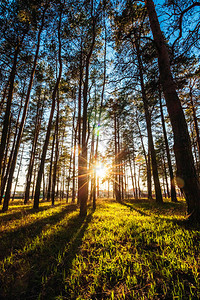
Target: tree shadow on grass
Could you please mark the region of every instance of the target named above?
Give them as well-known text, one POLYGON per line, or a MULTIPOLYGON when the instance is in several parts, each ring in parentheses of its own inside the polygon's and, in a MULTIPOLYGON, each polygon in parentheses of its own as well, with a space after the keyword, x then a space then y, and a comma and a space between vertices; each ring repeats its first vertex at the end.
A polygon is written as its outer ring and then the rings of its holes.
POLYGON ((176 217, 173 218, 169 221, 173 222, 174 225, 177 225, 189 231, 200 231, 200 224, 193 222, 190 221, 186 215, 185 218, 181 219, 177 219, 176 217))
MULTIPOLYGON (((161 203, 161 204, 154 201, 152 201, 145 199, 139 199, 141 200, 137 200, 125 201, 125 204, 130 205, 130 209, 131 207, 134 209, 138 209, 142 210, 142 212, 146 211, 147 212, 161 215, 159 214, 165 215, 174 214, 183 216, 185 214, 186 210, 186 203, 184 202, 175 202, 177 203, 171 202, 165 202, 161 203)), ((149 215, 148 213, 146 214, 149 215)))
POLYGON ((121 204, 139 213, 144 216, 152 216, 152 214, 154 214, 154 218, 158 220, 167 222, 172 223, 181 227, 182 227, 187 230, 195 230, 199 231, 200 229, 200 225, 198 224, 191 223, 188 219, 186 215, 186 203, 184 202, 165 202, 161 204, 144 199, 145 200, 142 199, 138 200, 133 200, 128 202, 121 202, 121 204), (169 218, 168 220, 166 217, 167 215, 169 218), (142 211, 145 210, 146 212, 142 211))
MULTIPOLYGON (((0 223, 3 222, 7 222, 22 219, 23 217, 34 213, 35 214, 39 213, 39 212, 48 210, 49 209, 53 207, 51 206, 49 202, 47 205, 39 207, 39 208, 40 209, 36 210, 31 207, 27 207, 24 205, 23 204, 21 208, 17 207, 16 209, 12 209, 11 207, 11 211, 8 212, 10 213, 2 213, 2 211, 0 211, 0 223), (14 211, 17 210, 16 212, 14 211)), ((60 206, 59 202, 58 204, 55 204, 54 207, 60 206)))
POLYGON ((71 295, 66 290, 65 286, 66 284, 65 279, 69 276, 73 261, 76 256, 79 252, 80 246, 81 246, 84 235, 89 223, 91 222, 94 211, 95 210, 91 210, 90 214, 86 217, 85 218, 78 216, 77 220, 75 220, 75 222, 80 225, 76 227, 76 231, 74 231, 74 234, 69 243, 69 246, 63 257, 63 261, 54 270, 44 286, 45 287, 41 290, 40 299, 56 299, 56 296, 65 295, 65 299, 71 299, 71 295))
POLYGON ((1 283, 2 288, 0 295, 2 300, 17 299, 39 299, 55 299, 55 296, 58 295, 63 288, 64 284, 63 279, 63 269, 67 273, 69 270, 81 244, 84 233, 88 226, 88 225, 92 218, 92 213, 85 218, 83 218, 78 215, 74 216, 67 220, 65 224, 56 228, 57 230, 46 239, 42 245, 38 244, 34 250, 27 253, 23 253, 18 262, 16 262, 14 266, 10 266, 5 275, 6 277, 5 282, 1 283))
MULTIPOLYGON (((60 220, 65 217, 65 215, 77 209, 77 205, 72 204, 70 205, 65 206, 67 207, 63 207, 62 211, 58 212, 52 213, 52 215, 39 219, 34 220, 29 224, 23 225, 18 228, 15 229, 10 231, 2 232, 0 235, 0 259, 2 259, 6 257, 12 253, 10 252, 13 252, 23 248, 27 242, 27 238, 28 240, 32 239, 41 233, 43 229, 47 226, 50 227, 50 226, 55 224, 60 220)), ((35 210, 31 209, 32 210, 28 212, 30 213, 35 213, 35 210)), ((44 211, 44 209, 43 209, 39 211, 44 211)))
POLYGON ((120 202, 121 205, 128 207, 131 211, 135 211, 142 215, 143 216, 149 216, 149 214, 145 213, 145 212, 137 208, 136 208, 132 205, 124 202, 120 202))

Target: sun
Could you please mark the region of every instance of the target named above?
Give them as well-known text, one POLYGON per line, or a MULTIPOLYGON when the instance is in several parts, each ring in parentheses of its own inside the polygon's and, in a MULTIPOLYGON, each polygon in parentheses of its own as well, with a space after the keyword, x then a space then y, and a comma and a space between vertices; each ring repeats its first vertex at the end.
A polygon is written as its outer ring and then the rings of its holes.
POLYGON ((105 165, 101 164, 97 164, 99 165, 96 165, 95 169, 96 173, 96 176, 100 178, 102 178, 106 177, 107 173, 107 169, 105 165))

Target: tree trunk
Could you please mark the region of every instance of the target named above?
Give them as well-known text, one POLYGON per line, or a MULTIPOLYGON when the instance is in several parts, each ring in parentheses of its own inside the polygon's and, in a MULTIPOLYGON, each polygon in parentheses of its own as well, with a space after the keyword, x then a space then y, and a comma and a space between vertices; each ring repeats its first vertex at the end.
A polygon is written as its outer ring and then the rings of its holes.
POLYGON ((13 192, 12 201, 14 201, 16 190, 18 182, 20 172, 22 163, 24 148, 24 144, 23 146, 21 156, 18 169, 16 179, 14 190, 13 192))
POLYGON ((131 162, 130 153, 128 154, 128 158, 130 170, 132 183, 133 192, 133 196, 135 196, 135 189, 134 180, 132 166, 131 162))
MULTIPOLYGON (((2 162, 4 157, 4 153, 6 144, 7 136, 10 122, 10 118, 11 106, 13 97, 14 83, 16 73, 17 63, 18 54, 19 54, 20 45, 19 43, 15 49, 15 52, 14 57, 13 64, 9 79, 9 86, 7 100, 6 108, 4 117, 2 133, 1 137, 0 150, 0 180, 1 180, 2 168, 2 162)), ((0 181, 0 186, 1 184, 1 182, 0 181)))
POLYGON ((163 112, 161 96, 161 91, 159 87, 159 97, 160 107, 161 117, 163 132, 165 144, 168 165, 170 177, 171 187, 171 201, 173 202, 177 202, 176 192, 175 187, 174 177, 172 165, 171 161, 171 157, 169 147, 167 135, 165 124, 164 116, 163 112))
POLYGON ((151 118, 149 110, 149 106, 148 101, 145 90, 143 74, 143 68, 140 52, 139 46, 136 34, 135 36, 135 44, 139 69, 140 84, 141 86, 142 96, 145 114, 146 123, 147 127, 148 138, 149 148, 151 155, 151 159, 153 175, 154 183, 156 198, 156 202, 161 203, 163 202, 162 193, 161 191, 159 179, 158 172, 156 157, 156 153, 155 151, 152 133, 151 124, 151 118))
POLYGON ((42 196, 43 201, 45 201, 46 191, 45 177, 45 173, 43 171, 43 181, 42 179, 43 187, 43 198, 42 196))
POLYGON ((200 137, 199 133, 198 120, 197 118, 196 111, 194 104, 192 92, 192 88, 190 86, 190 101, 192 113, 194 123, 194 127, 196 138, 197 147, 198 151, 198 157, 200 163, 200 137))
POLYGON ((145 0, 150 22, 150 24, 157 50, 161 82, 166 101, 168 111, 171 122, 174 135, 174 149, 177 167, 177 182, 180 188, 182 189, 187 202, 188 208, 189 220, 193 222, 200 222, 200 185, 197 176, 194 164, 194 161, 191 148, 191 143, 187 126, 180 100, 176 91, 176 87, 171 73, 169 56, 166 44, 163 36, 155 9, 154 2, 151 0, 145 0))
POLYGON ((74 144, 73 151, 73 173, 72 178, 73 176, 72 181, 72 203, 75 203, 76 189, 76 177, 75 179, 76 172, 75 174, 76 168, 75 169, 76 165, 76 150, 77 136, 78 122, 75 130, 74 144))
POLYGON ((55 129, 53 137, 51 152, 50 164, 49 177, 48 183, 47 196, 47 201, 50 201, 51 197, 52 185, 52 175, 53 161, 54 147, 55 143, 56 129, 55 129))
MULTIPOLYGON (((18 131, 19 121, 21 113, 23 103, 23 99, 25 94, 25 90, 26 80, 25 80, 22 93, 21 101, 19 109, 18 116, 16 123, 15 131, 13 141, 12 148, 10 153, 8 162, 5 177, 4 175, 6 166, 5 163, 6 162, 5 160, 7 156, 8 149, 9 133, 8 131, 7 144, 4 160, 4 163, 2 171, 2 178, 1 193, 1 197, 0 201, 1 203, 2 199, 6 185, 6 183, 8 179, 11 166, 13 158, 16 142, 17 137, 18 135, 18 131)), ((9 131, 11 126, 11 121, 10 120, 9 131)))
POLYGON ((78 195, 77 200, 78 204, 80 204, 81 192, 81 153, 81 140, 82 134, 81 136, 82 122, 82 118, 81 120, 82 112, 82 89, 83 71, 83 57, 82 42, 82 38, 81 41, 81 51, 80 56, 79 75, 79 82, 78 101, 78 125, 77 123, 78 129, 78 195))
POLYGON ((9 84, 9 80, 8 80, 5 85, 2 97, 0 104, 0 116, 1 114, 3 109, 4 103, 6 97, 7 91, 9 84))
POLYGON ((116 201, 121 202, 121 195, 119 189, 119 173, 118 164, 119 166, 118 157, 118 141, 117 136, 118 138, 117 129, 117 123, 116 108, 114 108, 114 132, 115 150, 114 168, 114 177, 115 175, 114 184, 114 191, 116 199, 116 201))
POLYGON ((163 168, 166 185, 167 193, 167 197, 170 198, 170 195, 168 182, 167 173, 165 159, 164 154, 163 157, 163 168))
POLYGON ((7 211, 10 197, 11 188, 13 176, 17 159, 17 157, 21 141, 22 136, 28 108, 31 91, 36 68, 38 56, 39 53, 40 43, 41 34, 43 29, 44 23, 44 18, 47 7, 44 10, 42 18, 42 22, 38 34, 37 46, 32 70, 27 93, 22 117, 20 125, 18 134, 14 153, 12 162, 9 176, 5 195, 3 207, 3 212, 7 211))
MULTIPOLYGON (((8 129, 7 142, 6 149, 4 157, 3 167, 2 169, 2 173, 0 177, 3 179, 1 179, 0 192, 0 205, 2 204, 2 200, 4 193, 5 188, 8 176, 11 162, 14 149, 15 140, 15 136, 14 135, 14 139, 11 152, 9 156, 9 160, 8 157, 9 146, 11 134, 11 121, 8 129), (7 162, 7 158, 8 160, 8 164, 7 162), (5 173, 6 170, 6 175, 5 173)), ((18 124, 16 126, 16 131, 17 133, 18 124)), ((12 115, 11 118, 12 120, 12 115)))
POLYGON ((80 164, 79 191, 80 215, 83 216, 87 215, 87 209, 88 189, 88 180, 87 159, 87 144, 86 140, 87 124, 87 113, 88 101, 87 97, 88 93, 89 73, 90 60, 92 55, 95 43, 96 33, 96 21, 94 16, 92 16, 92 41, 90 47, 89 53, 88 53, 86 58, 85 73, 85 78, 83 92, 83 114, 82 135, 82 147, 80 155, 80 164))
POLYGON ((151 200, 152 200, 152 190, 151 167, 151 153, 149 143, 148 141, 148 155, 146 154, 146 150, 145 150, 143 138, 139 124, 138 119, 136 119, 136 123, 138 128, 141 141, 143 151, 145 159, 147 171, 147 187, 148 199, 151 200))
MULTIPOLYGON (((75 105, 73 117, 72 129, 71 140, 71 150, 70 155, 69 170, 67 184, 67 197, 66 201, 68 204, 69 198, 69 193, 71 177, 72 166, 73 162, 74 148, 74 143, 75 137, 74 139, 75 127, 75 119, 76 109, 76 105, 75 105)), ((74 95, 71 96, 74 97, 74 95)))
POLYGON ((147 182, 148 198, 150 200, 152 200, 152 186, 151 171, 151 153, 150 148, 148 143, 148 149, 147 164, 147 182))
MULTIPOLYGON (((58 130, 59 120, 59 96, 56 97, 58 97, 57 102, 57 113, 56 122, 55 131, 56 141, 55 154, 55 158, 53 172, 52 190, 52 206, 54 206, 55 202, 55 190, 56 182, 57 166, 58 162, 59 148, 59 138, 58 134, 59 134, 58 130)), ((58 196, 58 193, 57 194, 58 196)))
POLYGON ((58 61, 59 59, 59 67, 60 65, 58 77, 52 94, 52 103, 50 115, 48 124, 47 129, 47 131, 44 144, 43 147, 40 165, 37 178, 35 191, 34 202, 34 208, 37 209, 39 208, 39 202, 41 183, 42 179, 42 175, 44 171, 44 165, 47 151, 48 147, 51 129, 52 122, 54 113, 56 100, 56 96, 61 78, 62 72, 62 67, 61 48, 61 39, 60 35, 61 21, 62 11, 60 14, 58 30, 59 51, 58 56, 59 56, 58 61))
POLYGON ((29 200, 30 194, 30 189, 32 177, 33 169, 35 158, 37 143, 39 135, 41 124, 43 108, 42 109, 40 113, 40 97, 39 97, 37 105, 37 110, 36 117, 35 128, 34 137, 32 143, 32 147, 31 152, 29 165, 27 173, 27 177, 26 184, 25 193, 24 204, 27 204, 29 200))
MULTIPOLYGON (((106 23, 105 14, 104 16, 104 24, 105 36, 104 51, 103 72, 103 83, 101 93, 101 99, 99 111, 98 122, 97 126, 100 127, 102 110, 103 106, 104 99, 104 95, 106 80, 106 65, 107 47, 107 36, 106 23)), ((93 184, 94 184, 93 191, 93 209, 96 209, 96 179, 97 181, 96 174, 96 169, 94 173, 94 177, 93 184)), ((96 145, 95 158, 96 162, 98 161, 98 157, 99 139, 100 137, 99 132, 99 130, 96 139, 96 145)), ((96 123, 96 109, 95 111, 95 125, 96 123)), ((99 198, 99 183, 98 186, 98 195, 97 195, 99 198)), ((99 181, 99 178, 98 179, 99 181)))

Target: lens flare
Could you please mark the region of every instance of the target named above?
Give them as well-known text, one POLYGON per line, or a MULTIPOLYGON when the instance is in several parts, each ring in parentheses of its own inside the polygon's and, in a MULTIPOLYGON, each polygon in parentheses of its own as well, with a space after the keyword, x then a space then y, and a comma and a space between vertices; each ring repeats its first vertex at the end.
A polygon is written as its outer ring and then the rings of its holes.
POLYGON ((105 165, 101 164, 97 164, 99 165, 96 165, 95 169, 96 173, 96 176, 100 178, 102 178, 106 177, 107 173, 107 169, 105 165))

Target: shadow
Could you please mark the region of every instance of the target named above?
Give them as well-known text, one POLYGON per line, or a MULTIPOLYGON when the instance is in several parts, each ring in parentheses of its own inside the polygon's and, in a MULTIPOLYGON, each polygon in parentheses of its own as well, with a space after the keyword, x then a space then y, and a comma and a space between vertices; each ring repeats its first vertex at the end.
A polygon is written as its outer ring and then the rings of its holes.
POLYGON ((189 231, 200 231, 200 224, 191 222, 188 218, 187 215, 184 219, 178 220, 177 218, 173 218, 170 220, 168 220, 174 223, 174 224, 179 226, 189 231))
MULTIPOLYGON (((0 235, 0 259, 2 259, 6 257, 16 250, 23 249, 23 248, 27 242, 27 238, 32 239, 41 233, 43 229, 47 226, 51 226, 55 224, 63 218, 65 217, 65 215, 77 209, 77 205, 73 204, 71 204, 63 208, 63 210, 57 213, 52 213, 52 215, 37 220, 37 219, 30 224, 25 225, 16 229, 6 232, 2 232, 0 235)), ((35 210, 31 209, 28 214, 35 213, 35 210)), ((43 211, 48 209, 43 209, 39 211, 43 211)))
POLYGON ((186 215, 186 202, 181 201, 177 202, 169 202, 157 203, 154 201, 150 201, 146 199, 132 199, 124 203, 120 203, 130 208, 132 210, 134 210, 142 215, 147 216, 152 216, 152 212, 154 215, 154 219, 160 220, 164 220, 166 222, 173 223, 187 230, 195 230, 199 231, 200 230, 200 226, 199 224, 191 223, 187 216, 186 215), (167 220, 166 216, 170 216, 169 220, 168 218, 167 220), (182 219, 177 219, 177 217, 182 217, 182 219), (143 211, 137 208, 140 207, 143 211), (143 210, 148 211, 148 213, 145 212, 143 210))
POLYGON ((69 273, 73 260, 78 252, 79 248, 82 243, 82 239, 90 221, 92 220, 92 211, 88 216, 84 218, 77 215, 68 220, 65 225, 58 227, 57 231, 53 234, 41 245, 37 245, 36 249, 27 253, 22 253, 21 262, 15 264, 17 266, 10 266, 10 269, 6 271, 5 275, 7 279, 0 288, 5 290, 4 291, 0 290, 0 299, 5 300, 18 299, 22 300, 35 299, 55 299, 55 296, 61 293, 64 289, 65 283, 63 279, 63 272, 69 273))
MULTIPOLYGON (((40 297, 40 299, 56 299, 56 296, 62 295, 67 299, 72 299, 71 291, 70 290, 66 288, 66 284, 65 279, 68 275, 69 276, 73 261, 76 256, 79 252, 80 246, 81 246, 85 231, 86 231, 89 223, 91 222, 94 210, 91 210, 91 213, 86 216, 88 217, 82 217, 78 216, 76 220, 76 224, 78 225, 74 231, 74 235, 73 236, 69 242, 70 243, 69 247, 65 253, 62 263, 58 266, 57 266, 55 271, 52 273, 49 279, 46 283, 44 288, 41 292, 40 297), (65 278, 63 278, 63 274, 65 274, 65 278)), ((77 290, 77 294, 78 296, 78 292, 77 290)))
MULTIPOLYGON (((51 206, 50 202, 46 205, 41 207, 40 206, 38 210, 33 209, 32 207, 28 208, 27 207, 26 205, 22 204, 22 206, 20 209, 20 211, 14 212, 15 210, 19 210, 19 207, 15 208, 11 208, 11 210, 9 210, 9 213, 2 213, 2 211, 0 211, 0 222, 4 222, 16 220, 21 219, 25 216, 33 213, 35 214, 41 212, 41 211, 45 211, 53 207, 51 206)), ((54 207, 60 206, 59 202, 58 204, 55 204, 54 207)))
POLYGON ((125 203, 126 202, 120 202, 121 205, 128 207, 131 211, 135 211, 139 213, 143 216, 148 216, 150 215, 146 213, 141 210, 134 207, 133 206, 133 205, 125 203))
POLYGON ((135 207, 146 210, 147 211, 152 211, 153 213, 157 213, 165 215, 171 214, 184 215, 186 211, 186 202, 175 202, 177 203, 172 202, 168 202, 158 203, 154 200, 152 201, 145 199, 140 199, 136 200, 134 199, 130 201, 126 201, 135 207))

